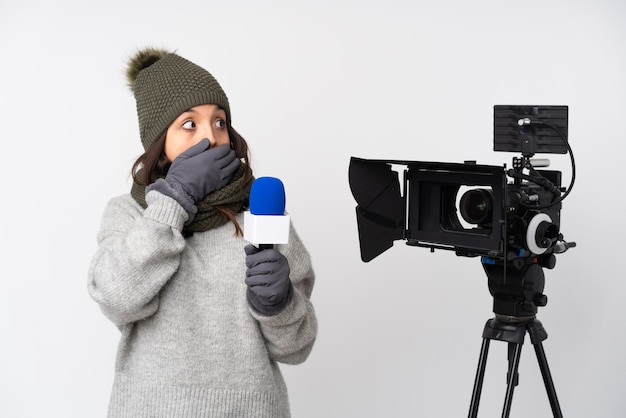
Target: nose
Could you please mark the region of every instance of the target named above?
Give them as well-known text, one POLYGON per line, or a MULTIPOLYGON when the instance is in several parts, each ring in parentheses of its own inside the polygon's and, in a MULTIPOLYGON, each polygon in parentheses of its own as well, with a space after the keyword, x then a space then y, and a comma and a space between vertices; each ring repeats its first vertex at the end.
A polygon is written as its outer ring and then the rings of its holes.
POLYGON ((208 149, 213 148, 215 145, 215 141, 211 139, 211 138, 207 136, 208 137, 203 137, 202 140, 207 139, 209 140, 209 145, 208 149))
POLYGON ((210 147, 214 147, 216 144, 216 140, 213 134, 209 128, 205 128, 203 129, 199 129, 197 132, 197 140, 198 142, 204 139, 208 139, 210 143, 210 147))

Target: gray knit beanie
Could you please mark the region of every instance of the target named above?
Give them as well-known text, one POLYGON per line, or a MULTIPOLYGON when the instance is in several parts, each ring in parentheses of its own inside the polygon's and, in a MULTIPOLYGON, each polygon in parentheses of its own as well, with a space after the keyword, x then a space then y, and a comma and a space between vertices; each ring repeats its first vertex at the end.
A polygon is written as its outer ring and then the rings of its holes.
POLYGON ((147 48, 140 51, 129 61, 126 74, 129 86, 135 97, 142 145, 146 151, 181 113, 197 105, 210 104, 216 104, 225 110, 228 126, 231 122, 228 98, 216 80, 209 72, 193 63, 175 54, 165 50, 152 48, 147 48))

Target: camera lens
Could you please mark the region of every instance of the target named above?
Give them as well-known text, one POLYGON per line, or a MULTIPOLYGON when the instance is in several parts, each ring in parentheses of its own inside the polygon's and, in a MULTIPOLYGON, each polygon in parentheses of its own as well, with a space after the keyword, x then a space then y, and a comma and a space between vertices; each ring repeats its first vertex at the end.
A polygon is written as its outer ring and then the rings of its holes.
POLYGON ((486 189, 473 189, 464 193, 460 201, 460 209, 461 215, 466 222, 478 225, 488 223, 490 222, 492 215, 492 202, 493 200, 491 191, 486 189))

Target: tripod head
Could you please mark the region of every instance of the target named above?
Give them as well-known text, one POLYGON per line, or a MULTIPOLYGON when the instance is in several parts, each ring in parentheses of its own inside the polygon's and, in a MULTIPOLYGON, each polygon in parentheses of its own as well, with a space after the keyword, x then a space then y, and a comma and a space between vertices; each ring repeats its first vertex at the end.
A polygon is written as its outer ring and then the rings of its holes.
POLYGON ((547 296, 543 294, 545 279, 542 266, 537 263, 530 263, 519 268, 512 263, 506 263, 500 266, 483 260, 483 266, 488 278, 488 286, 493 299, 493 311, 497 317, 505 317, 511 320, 521 320, 535 317, 538 308, 547 305, 547 296))

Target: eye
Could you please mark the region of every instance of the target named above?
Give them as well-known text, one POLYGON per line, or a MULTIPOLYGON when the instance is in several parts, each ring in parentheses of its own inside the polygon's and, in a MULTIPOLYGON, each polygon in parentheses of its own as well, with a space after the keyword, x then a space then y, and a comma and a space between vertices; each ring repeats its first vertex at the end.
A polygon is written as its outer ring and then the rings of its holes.
POLYGON ((226 127, 226 121, 222 119, 220 119, 216 120, 216 123, 215 123, 218 128, 222 129, 226 127))
POLYGON ((195 122, 191 120, 188 120, 184 122, 182 126, 184 130, 185 129, 189 129, 187 130, 193 129, 196 127, 195 122))

